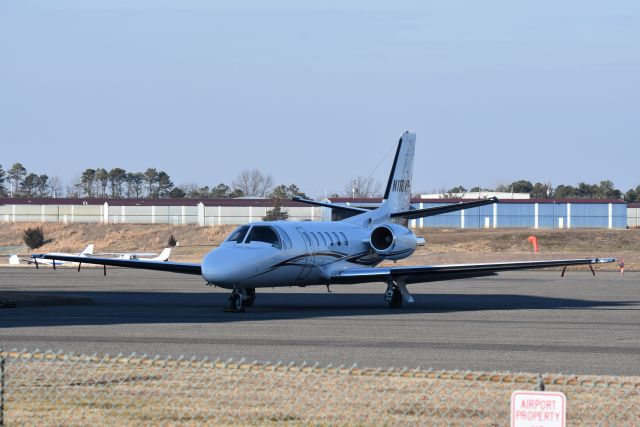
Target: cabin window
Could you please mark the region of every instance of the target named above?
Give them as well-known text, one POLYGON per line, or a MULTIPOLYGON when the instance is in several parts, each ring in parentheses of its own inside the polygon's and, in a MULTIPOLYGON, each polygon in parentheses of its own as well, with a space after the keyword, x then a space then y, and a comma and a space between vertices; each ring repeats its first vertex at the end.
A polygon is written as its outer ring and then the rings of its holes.
POLYGON ((334 243, 329 233, 325 232, 324 234, 325 234, 330 245, 333 245, 334 243))
POLYGON ((226 241, 229 242, 235 241, 237 243, 241 243, 244 239, 250 227, 246 225, 237 228, 230 234, 226 241))
POLYGON ((279 233, 283 242, 283 247, 287 248, 291 248, 293 247, 291 239, 284 229, 278 226, 274 226, 279 233))
POLYGON ((320 246, 320 242, 318 238, 314 232, 310 232, 310 233, 315 241, 316 245, 316 246, 320 246))
POLYGON ((341 244, 340 240, 338 236, 335 232, 332 232, 333 237, 334 237, 336 242, 337 242, 338 245, 342 245, 341 244))
POLYGON ((342 238, 345 245, 348 245, 349 244, 348 240, 346 236, 343 232, 341 232, 339 233, 342 238))
POLYGON ((321 232, 318 232, 318 235, 321 241, 323 246, 325 247, 327 246, 327 242, 325 238, 321 232))
POLYGON ((250 231, 245 243, 250 243, 255 241, 262 242, 270 244, 274 247, 280 249, 282 248, 281 242, 279 237, 273 227, 269 226, 253 226, 250 231))
POLYGON ((303 239, 309 250, 311 250, 313 246, 313 245, 307 233, 303 231, 301 233, 303 237, 303 239))

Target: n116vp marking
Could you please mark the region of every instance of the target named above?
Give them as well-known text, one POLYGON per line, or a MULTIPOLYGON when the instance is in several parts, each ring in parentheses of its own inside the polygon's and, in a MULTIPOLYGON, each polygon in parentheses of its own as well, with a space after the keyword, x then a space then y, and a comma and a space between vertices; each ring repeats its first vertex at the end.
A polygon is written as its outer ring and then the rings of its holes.
POLYGON ((410 190, 411 185, 411 181, 409 180, 393 180, 392 189, 392 191, 407 192, 411 191, 410 190))

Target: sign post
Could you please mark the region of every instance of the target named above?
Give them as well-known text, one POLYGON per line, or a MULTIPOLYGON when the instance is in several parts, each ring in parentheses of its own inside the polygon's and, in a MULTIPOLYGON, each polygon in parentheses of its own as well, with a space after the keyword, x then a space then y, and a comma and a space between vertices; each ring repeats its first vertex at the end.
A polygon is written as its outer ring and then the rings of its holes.
POLYGON ((566 396, 561 392, 523 391, 514 391, 511 397, 511 427, 565 427, 566 423, 566 396))

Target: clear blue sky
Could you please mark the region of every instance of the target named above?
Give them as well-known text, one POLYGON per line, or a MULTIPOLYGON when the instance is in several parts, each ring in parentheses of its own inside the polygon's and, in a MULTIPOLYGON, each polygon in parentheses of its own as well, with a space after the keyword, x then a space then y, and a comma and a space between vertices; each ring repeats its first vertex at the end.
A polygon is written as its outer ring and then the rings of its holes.
POLYGON ((342 190, 351 177, 373 173, 385 182, 391 154, 375 169, 406 128, 418 134, 413 188, 418 192, 456 186, 493 186, 521 178, 567 184, 611 178, 622 191, 640 184, 640 3, 636 1, 418 1, 414 2, 336 1, 170 1, 100 0, 56 1, 0 0, 0 163, 6 168, 18 160, 31 171, 56 175, 67 182, 87 167, 118 167, 139 171, 151 166, 166 170, 177 184, 191 182, 206 185, 232 181, 243 168, 258 168, 272 175, 277 183, 297 183, 312 196, 342 190))

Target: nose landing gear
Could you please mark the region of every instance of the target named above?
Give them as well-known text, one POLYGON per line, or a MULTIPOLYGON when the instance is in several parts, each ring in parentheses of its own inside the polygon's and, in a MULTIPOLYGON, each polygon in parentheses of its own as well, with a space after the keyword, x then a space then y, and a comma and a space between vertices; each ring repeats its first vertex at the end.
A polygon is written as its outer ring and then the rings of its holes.
POLYGON ((226 312, 245 312, 245 307, 249 307, 253 306, 256 297, 255 288, 234 288, 228 300, 229 302, 229 306, 223 310, 226 312))
POLYGON ((223 311, 228 312, 244 312, 244 308, 242 302, 242 295, 238 290, 234 289, 228 300, 230 305, 223 311))

